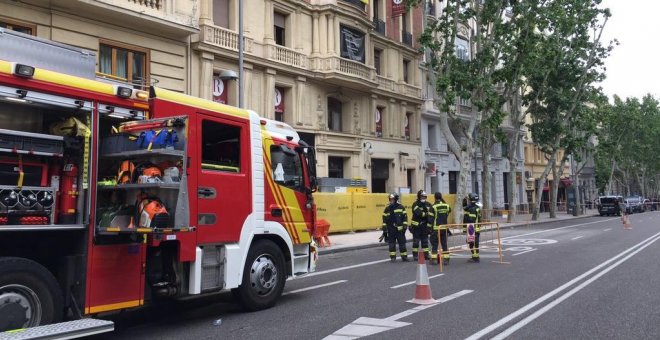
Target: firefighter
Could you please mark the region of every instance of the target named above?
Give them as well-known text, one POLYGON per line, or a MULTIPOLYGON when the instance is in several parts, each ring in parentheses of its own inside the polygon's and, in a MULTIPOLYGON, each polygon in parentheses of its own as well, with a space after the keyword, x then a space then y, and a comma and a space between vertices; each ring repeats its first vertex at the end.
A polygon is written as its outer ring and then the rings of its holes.
POLYGON ((419 245, 421 240, 421 244, 425 259, 430 261, 428 243, 429 229, 434 222, 435 216, 432 205, 426 201, 427 195, 424 190, 419 190, 417 194, 417 199, 412 206, 413 215, 410 229, 413 236, 413 246, 412 251, 414 260, 418 260, 419 245))
POLYGON ((464 233, 468 233, 468 244, 472 255, 470 260, 475 263, 480 263, 479 248, 480 231, 481 213, 478 203, 479 198, 477 194, 470 193, 465 201, 463 201, 463 207, 464 211, 463 222, 465 224, 463 228, 464 233), (471 225, 474 229, 474 240, 470 242, 469 237, 468 229, 471 225))
POLYGON ((385 209, 383 213, 383 225, 382 223, 383 232, 386 236, 387 241, 389 245, 389 253, 391 262, 395 262, 396 258, 396 244, 398 243, 399 247, 399 251, 402 261, 407 262, 408 260, 406 245, 405 232, 407 228, 407 214, 404 206, 398 202, 400 196, 396 193, 391 193, 389 196, 389 204, 385 209))
POLYGON ((434 195, 435 201, 433 205, 435 216, 435 220, 433 224, 433 231, 430 236, 431 250, 431 262, 438 265, 438 234, 440 234, 440 242, 442 253, 443 264, 447 266, 450 258, 447 245, 448 233, 447 220, 452 208, 443 200, 441 192, 436 192, 434 195))

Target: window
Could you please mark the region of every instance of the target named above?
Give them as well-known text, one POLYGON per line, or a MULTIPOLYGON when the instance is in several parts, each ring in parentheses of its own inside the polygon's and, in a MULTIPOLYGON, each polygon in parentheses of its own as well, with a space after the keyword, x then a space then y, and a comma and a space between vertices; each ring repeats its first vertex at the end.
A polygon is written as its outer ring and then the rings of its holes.
POLYGON ((328 129, 335 131, 342 131, 342 102, 335 98, 329 97, 327 107, 328 117, 327 115, 328 121, 328 129))
POLYGON ((202 169, 239 173, 240 171, 240 137, 241 131, 240 127, 228 125, 206 120, 202 121, 202 169))
POLYGON ((286 43, 285 36, 286 30, 285 32, 286 17, 283 13, 274 12, 274 29, 275 43, 284 47, 286 43))
POLYGON ((344 178, 344 158, 342 157, 328 157, 328 177, 333 178, 344 178))
POLYGON ((25 24, 20 24, 12 21, 8 21, 3 19, 0 19, 0 28, 3 28, 30 35, 36 35, 36 26, 25 24))
POLYGON ((406 59, 403 59, 403 80, 405 83, 409 83, 409 75, 410 61, 406 59))
POLYGON ((384 118, 383 114, 386 108, 382 107, 377 107, 375 112, 376 118, 375 116, 376 129, 375 134, 376 132, 376 137, 382 137, 383 135, 383 126, 384 118))
POLYGON ((147 66, 148 54, 146 50, 137 50, 133 48, 120 47, 104 43, 100 44, 99 59, 99 68, 101 73, 114 76, 131 83, 137 88, 144 88, 148 86, 148 75, 147 66))
POLYGON ((271 146, 271 164, 273 173, 273 177, 276 183, 303 192, 304 188, 303 171, 300 156, 296 151, 291 149, 288 146, 283 145, 279 146, 271 146))
POLYGON ((229 0, 213 0, 213 17, 214 25, 226 28, 229 28, 229 0))
POLYGON ((275 120, 279 121, 284 122, 284 118, 285 104, 284 100, 285 94, 285 89, 280 87, 276 87, 274 91, 275 91, 274 96, 274 104, 275 120))
POLYGON ((411 120, 413 119, 413 115, 411 112, 407 112, 405 116, 404 123, 404 131, 405 139, 407 140, 411 140, 411 130, 410 125, 411 127, 411 120))
POLYGON ((365 35, 363 32, 355 30, 344 25, 340 25, 340 43, 341 57, 344 58, 363 63, 365 63, 365 35))
POLYGON ((467 40, 457 37, 455 41, 455 47, 456 57, 461 60, 466 61, 470 59, 469 45, 467 40))
POLYGON ((448 173, 449 189, 449 193, 452 194, 456 194, 457 192, 457 180, 459 172, 455 171, 449 171, 448 173))
POLYGON ((435 125, 428 125, 427 132, 427 148, 434 151, 438 149, 437 143, 437 139, 435 125))
POLYGON ((376 74, 380 75, 381 73, 381 62, 382 50, 378 49, 374 49, 374 65, 376 72, 376 74))
POLYGON ((372 0, 372 4, 373 4, 372 8, 373 12, 372 11, 374 22, 380 19, 380 8, 381 8, 380 4, 380 0, 372 0))

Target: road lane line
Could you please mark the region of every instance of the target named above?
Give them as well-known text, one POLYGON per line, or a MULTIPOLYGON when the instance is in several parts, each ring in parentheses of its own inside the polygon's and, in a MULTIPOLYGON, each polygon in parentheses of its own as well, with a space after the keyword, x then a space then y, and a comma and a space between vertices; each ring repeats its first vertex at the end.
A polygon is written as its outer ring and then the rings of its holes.
MULTIPOLYGON (((409 282, 394 286, 390 287, 391 289, 395 289, 403 287, 409 285, 417 283, 415 282, 417 281, 412 281, 410 282, 409 282)), ((428 279, 431 279, 437 277, 445 275, 443 274, 439 274, 435 275, 428 277, 428 279)))
POLYGON ((513 254, 510 256, 515 256, 527 253, 538 250, 539 249, 533 249, 529 250, 513 254))
POLYGON ((607 229, 602 230, 604 231, 609 231, 613 229, 611 228, 607 228, 607 229))
POLYGON ((586 287, 604 275, 632 257, 660 239, 660 237, 658 237, 640 247, 628 255, 600 272, 569 291, 522 320, 495 336, 492 340, 500 340, 507 337, 547 312, 573 295, 586 287))
POLYGON ((576 240, 581 238, 585 236, 583 235, 579 236, 578 236, 571 239, 572 240, 576 240))
POLYGON ((481 338, 494 330, 503 326, 512 320, 522 315, 533 308, 556 295, 588 276, 620 258, 651 240, 660 235, 660 233, 657 233, 652 236, 631 247, 609 259, 588 271, 573 279, 559 287, 526 305, 514 312, 504 317, 492 324, 466 338, 465 340, 476 340, 481 338))
POLYGON ((405 311, 383 319, 365 317, 361 317, 322 339, 325 340, 344 340, 360 338, 407 326, 412 323, 397 321, 397 320, 414 314, 437 305, 450 301, 459 297, 474 292, 471 290, 463 290, 439 299, 436 303, 429 305, 421 305, 405 311))
MULTIPOLYGON (((357 268, 390 261, 389 257, 388 259, 378 260, 359 264, 325 270, 303 275, 294 279, 302 279, 335 272, 357 268)), ((612 218, 608 219, 584 223, 578 224, 562 227, 538 231, 530 233, 505 237, 501 238, 502 240, 507 239, 526 236, 541 233, 557 230, 598 223, 604 222, 612 220, 616 220, 619 218, 612 218)), ((492 240, 488 240, 481 243, 492 243, 492 240)), ((457 249, 461 246, 457 246, 456 247, 452 247, 449 249, 457 249)))
POLYGON ((386 262, 390 261, 389 257, 388 259, 372 261, 354 265, 343 267, 336 268, 312 273, 302 276, 299 278, 304 278, 316 276, 345 270, 357 268, 370 265, 386 262))
POLYGON ((347 282, 347 280, 340 280, 332 282, 318 285, 317 285, 299 289, 286 292, 281 295, 287 295, 316 289, 330 286, 342 283, 347 282))

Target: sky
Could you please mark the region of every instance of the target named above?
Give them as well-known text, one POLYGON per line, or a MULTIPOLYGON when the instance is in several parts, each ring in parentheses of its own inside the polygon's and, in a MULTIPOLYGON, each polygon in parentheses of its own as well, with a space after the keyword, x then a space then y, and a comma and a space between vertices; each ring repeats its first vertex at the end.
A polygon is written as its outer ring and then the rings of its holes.
POLYGON ((660 0, 603 0, 601 6, 610 8, 612 15, 607 24, 603 33, 604 42, 615 38, 621 44, 615 48, 610 56, 606 61, 607 78, 602 84, 605 93, 611 97, 616 94, 623 98, 630 97, 643 97, 647 92, 660 99, 660 21, 658 17, 660 10, 660 0))

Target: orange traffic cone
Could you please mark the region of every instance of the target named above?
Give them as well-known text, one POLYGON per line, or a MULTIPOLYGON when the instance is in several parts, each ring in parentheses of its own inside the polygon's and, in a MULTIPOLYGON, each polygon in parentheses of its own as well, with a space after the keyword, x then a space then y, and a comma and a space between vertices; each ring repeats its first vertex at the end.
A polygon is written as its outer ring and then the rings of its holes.
POLYGON ((416 304, 425 305, 437 303, 437 301, 432 298, 432 296, 425 260, 424 254, 420 254, 418 258, 418 267, 417 271, 416 284, 415 295, 413 299, 406 302, 408 302, 416 304))

